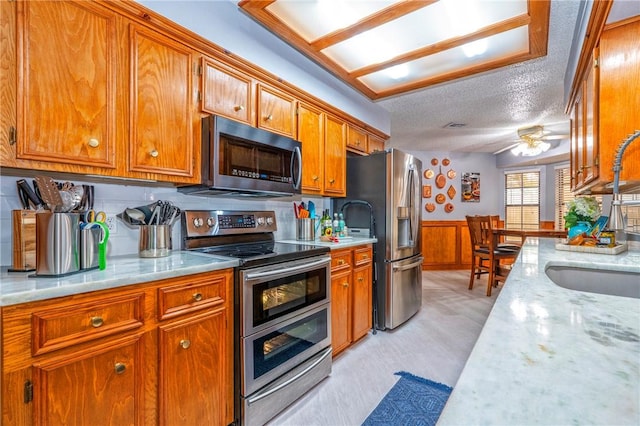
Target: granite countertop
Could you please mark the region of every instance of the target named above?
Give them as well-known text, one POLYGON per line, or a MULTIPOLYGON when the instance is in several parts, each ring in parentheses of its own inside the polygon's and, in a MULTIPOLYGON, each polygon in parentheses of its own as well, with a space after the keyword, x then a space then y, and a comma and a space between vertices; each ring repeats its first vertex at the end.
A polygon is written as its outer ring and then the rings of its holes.
POLYGON ((137 254, 131 255, 110 257, 107 261, 107 268, 102 271, 96 269, 61 277, 31 277, 35 272, 7 272, 8 267, 3 267, 1 272, 0 299, 0 306, 5 306, 100 290, 170 278, 235 267, 239 264, 237 259, 209 255, 199 253, 175 250, 169 256, 158 258, 140 258, 137 254))
POLYGON ((339 249, 351 247, 361 245, 368 244, 372 244, 377 242, 376 238, 348 237, 339 237, 338 242, 322 241, 318 239, 312 241, 294 240, 280 240, 277 242, 284 243, 306 245, 312 244, 312 245, 328 247, 332 249, 339 249))
POLYGON ((502 425, 559 424, 640 424, 640 299, 569 290, 556 285, 545 275, 545 266, 550 263, 557 265, 640 272, 640 243, 630 243, 629 251, 616 255, 557 251, 554 244, 559 240, 548 238, 531 238, 526 241, 504 286, 501 291, 439 420, 438 425, 483 424, 502 425))

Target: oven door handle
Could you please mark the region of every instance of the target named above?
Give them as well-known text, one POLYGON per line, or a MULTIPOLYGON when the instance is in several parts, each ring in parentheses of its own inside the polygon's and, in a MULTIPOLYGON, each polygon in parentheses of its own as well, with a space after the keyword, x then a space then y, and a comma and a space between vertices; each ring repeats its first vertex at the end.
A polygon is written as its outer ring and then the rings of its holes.
POLYGON ((271 271, 248 273, 246 275, 246 281, 249 281, 270 276, 277 276, 285 274, 290 274, 298 271, 307 270, 323 264, 329 263, 330 259, 328 258, 323 258, 323 259, 286 268, 275 271, 271 271))
POLYGON ((393 267, 393 271, 403 271, 415 268, 416 266, 421 265, 423 261, 423 257, 422 256, 419 260, 408 265, 399 266, 395 266, 393 267))
POLYGON ((250 405, 276 392, 289 385, 303 376, 313 369, 323 361, 332 354, 332 348, 330 347, 325 349, 325 353, 319 358, 306 368, 288 380, 269 390, 263 393, 260 393, 253 397, 248 398, 247 401, 250 405))

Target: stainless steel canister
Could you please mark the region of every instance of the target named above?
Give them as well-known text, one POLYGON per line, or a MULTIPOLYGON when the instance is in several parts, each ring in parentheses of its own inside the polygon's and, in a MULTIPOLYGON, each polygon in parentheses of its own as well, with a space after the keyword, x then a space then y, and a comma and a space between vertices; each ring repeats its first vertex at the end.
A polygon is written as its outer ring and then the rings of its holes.
POLYGON ((139 252, 139 256, 143 258, 154 258, 168 256, 170 253, 172 246, 171 225, 140 225, 139 252))
POLYGON ((315 240, 315 218, 297 218, 296 221, 296 240, 315 240))
POLYGON ((84 270, 88 269, 99 268, 99 244, 103 237, 103 231, 101 227, 97 226, 87 227, 80 230, 80 269, 84 270))
POLYGON ((49 276, 59 276, 79 271, 80 266, 79 259, 79 213, 38 212, 36 216, 36 275, 49 276))

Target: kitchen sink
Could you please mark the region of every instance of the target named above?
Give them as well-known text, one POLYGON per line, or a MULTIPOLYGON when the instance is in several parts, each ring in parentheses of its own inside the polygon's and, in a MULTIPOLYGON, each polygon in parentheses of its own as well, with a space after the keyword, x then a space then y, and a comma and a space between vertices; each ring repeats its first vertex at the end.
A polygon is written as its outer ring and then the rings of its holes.
POLYGON ((548 264, 545 268, 546 275, 557 285, 561 287, 573 290, 626 297, 640 298, 640 272, 635 271, 605 270, 563 265, 548 264))

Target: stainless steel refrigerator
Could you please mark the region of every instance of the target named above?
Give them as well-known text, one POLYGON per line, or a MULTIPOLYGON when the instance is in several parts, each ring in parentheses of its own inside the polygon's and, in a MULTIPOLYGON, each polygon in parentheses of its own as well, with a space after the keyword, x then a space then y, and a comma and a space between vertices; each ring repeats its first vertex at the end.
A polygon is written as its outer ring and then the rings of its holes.
POLYGON ((362 233, 369 229, 378 240, 375 250, 373 321, 375 328, 382 330, 395 328, 405 322, 420 309, 422 302, 422 288, 421 279, 423 258, 421 254, 421 161, 414 156, 395 149, 374 153, 368 156, 352 156, 347 159, 347 197, 343 199, 334 199, 334 212, 343 212, 346 224, 349 229, 362 233))

